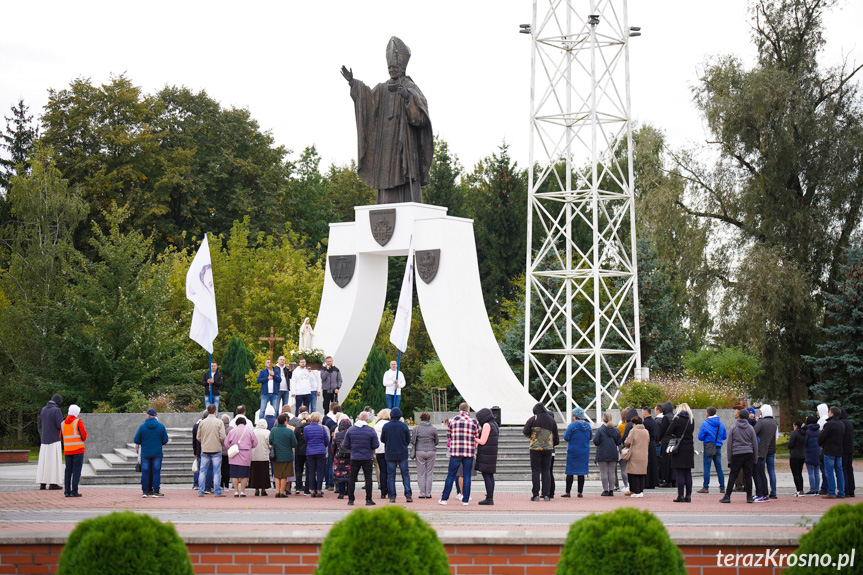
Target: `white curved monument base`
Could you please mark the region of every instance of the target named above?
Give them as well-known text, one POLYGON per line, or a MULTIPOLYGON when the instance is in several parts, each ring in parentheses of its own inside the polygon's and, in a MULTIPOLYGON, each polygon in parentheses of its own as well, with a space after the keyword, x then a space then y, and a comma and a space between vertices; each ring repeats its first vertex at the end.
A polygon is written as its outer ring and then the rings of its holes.
MULTIPOLYGON (((317 345, 333 356, 342 373, 344 383, 339 396, 340 401, 347 397, 362 369, 378 330, 385 303, 388 256, 406 256, 412 234, 415 251, 441 249, 437 274, 427 285, 415 272, 415 284, 426 327, 439 358, 458 391, 474 410, 499 405, 504 424, 522 424, 530 417, 536 401, 516 378, 502 354, 490 326, 482 295, 472 220, 446 216, 446 208, 414 203, 355 207, 355 223, 330 224, 328 263, 320 309, 315 327, 317 345), (373 238, 370 223, 370 212, 383 209, 396 209, 396 218, 391 237, 383 247, 373 238), (331 256, 353 256, 357 257, 353 275, 345 287, 338 287, 329 270, 331 256)), ((396 352, 394 347, 387 352, 394 357, 396 352)))

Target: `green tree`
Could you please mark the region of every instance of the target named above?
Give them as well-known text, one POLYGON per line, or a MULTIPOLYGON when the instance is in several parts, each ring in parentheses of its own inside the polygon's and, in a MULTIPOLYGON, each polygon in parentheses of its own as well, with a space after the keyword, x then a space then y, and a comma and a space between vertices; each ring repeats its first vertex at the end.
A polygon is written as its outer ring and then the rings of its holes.
POLYGON ((0 244, 0 376, 0 432, 11 433, 21 442, 28 428, 35 431, 35 413, 64 382, 58 377, 46 378, 41 375, 58 367, 56 351, 50 340, 57 328, 57 312, 64 304, 69 281, 65 270, 74 253, 73 240, 74 231, 86 217, 87 207, 78 190, 63 179, 52 158, 42 147, 36 147, 30 174, 12 176, 9 197, 12 218, 2 229, 0 244))
POLYGON ((360 179, 357 173, 356 163, 352 160, 348 166, 341 166, 331 165, 326 176, 328 183, 327 189, 332 206, 332 213, 331 222, 353 222, 355 218, 354 207, 375 204, 377 192, 360 179))
POLYGON ((318 256, 323 255, 326 250, 320 247, 328 236, 328 226, 332 211, 328 182, 319 171, 320 157, 314 145, 305 148, 299 158, 282 200, 283 216, 293 230, 303 238, 303 246, 318 256))
POLYGON ((713 288, 721 291, 720 337, 726 344, 741 344, 758 352, 765 371, 758 390, 799 410, 813 376, 802 357, 813 353, 822 315, 824 294, 836 294, 844 252, 860 228, 863 193, 861 162, 863 146, 863 109, 857 85, 851 80, 860 68, 850 69, 845 65, 827 69, 818 66, 818 56, 824 45, 823 16, 834 0, 757 0, 752 3, 754 41, 757 49, 757 63, 749 69, 736 57, 718 57, 708 62, 695 90, 695 102, 705 119, 718 160, 706 167, 695 152, 676 154, 676 168, 687 184, 671 204, 677 211, 709 223, 713 258, 704 264, 713 268, 713 288))
POLYGON ((153 264, 152 242, 139 231, 122 232, 121 227, 128 214, 126 209, 116 208, 104 216, 108 227, 107 234, 94 221, 91 242, 94 258, 79 253, 69 271, 74 282, 68 293, 68 302, 59 316, 64 328, 56 340, 63 361, 57 369, 77 403, 85 410, 92 410, 98 401, 108 401, 113 408, 132 411, 142 397, 177 386, 192 385, 194 381, 190 356, 185 347, 186 331, 167 312, 168 298, 166 273, 153 264))
POLYGON ((377 349, 377 345, 373 344, 360 377, 351 390, 342 407, 347 414, 354 418, 367 406, 371 406, 376 411, 386 406, 385 393, 382 383, 384 373, 389 369, 389 363, 385 355, 377 349))
POLYGON ((514 291, 512 280, 524 273, 524 261, 526 250, 526 224, 527 188, 525 174, 510 157, 507 143, 502 143, 497 153, 480 161, 467 179, 469 188, 468 203, 469 211, 475 222, 474 230, 476 241, 479 268, 486 308, 490 316, 495 317, 500 313, 502 301, 512 298, 514 291))
POLYGON ((255 390, 248 388, 246 375, 255 369, 254 354, 247 349, 242 339, 233 333, 222 357, 220 368, 223 373, 224 381, 221 398, 220 408, 225 411, 233 410, 239 405, 251 406, 250 412, 258 406, 257 400, 259 396, 255 390))
MULTIPOLYGON (((859 383, 863 377, 863 248, 855 247, 847 250, 847 263, 840 268, 840 276, 836 294, 828 295, 826 310, 827 318, 823 341, 814 356, 806 356, 805 360, 814 368, 818 381, 810 388, 814 398, 812 404, 823 403, 847 407, 848 416, 859 430, 863 425, 863 414, 859 408, 863 403, 863 386, 859 383)), ((863 442, 858 432, 855 436, 858 452, 863 442)))
POLYGON ((465 206, 465 194, 464 187, 460 181, 463 174, 463 169, 456 155, 450 153, 448 143, 439 136, 434 137, 434 153, 430 170, 430 180, 428 185, 423 191, 423 201, 428 204, 447 207, 449 216, 467 217, 467 212, 465 206))
MULTIPOLYGON (((7 192, 10 188, 10 178, 15 174, 23 175, 29 172, 30 165, 29 161, 35 141, 38 137, 38 129, 33 123, 33 115, 28 113, 30 108, 25 105, 23 99, 19 99, 17 105, 11 107, 12 117, 3 116, 6 121, 5 132, 0 133, 0 149, 8 153, 8 158, 0 157, 0 188, 7 192), (19 171, 17 166, 22 166, 23 170, 19 171)), ((6 202, 5 194, 0 194, 0 201, 6 202)), ((0 223, 6 221, 0 212, 0 223)))

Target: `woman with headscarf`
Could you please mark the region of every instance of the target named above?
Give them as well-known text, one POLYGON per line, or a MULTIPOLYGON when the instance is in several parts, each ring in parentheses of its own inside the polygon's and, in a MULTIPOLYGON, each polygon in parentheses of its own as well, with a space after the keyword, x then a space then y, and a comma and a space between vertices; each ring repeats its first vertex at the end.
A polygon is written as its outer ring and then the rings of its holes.
POLYGON ((562 497, 570 498, 574 476, 578 476, 577 493, 578 498, 583 497, 583 490, 586 476, 588 471, 590 448, 590 442, 592 435, 591 425, 585 420, 585 414, 583 408, 577 407, 572 411, 573 421, 566 429, 563 440, 568 441, 565 474, 566 472, 566 492, 562 497))
POLYGON ((257 440, 257 446, 253 449, 251 463, 249 488, 255 488, 255 496, 268 496, 266 489, 271 488, 270 473, 269 450, 269 438, 270 432, 267 427, 267 423, 266 419, 258 419, 254 431, 255 436, 257 440))
POLYGON ((670 454, 670 464, 676 475, 678 497, 673 502, 691 502, 692 482, 692 470, 694 466, 694 439, 695 421, 691 410, 687 403, 680 403, 673 418, 665 434, 669 441, 674 437, 678 439, 678 445, 676 450, 670 454))
POLYGON ((265 411, 265 415, 264 419, 266 424, 266 429, 271 430, 274 426, 276 422, 276 415, 275 410, 271 404, 267 404, 265 411))

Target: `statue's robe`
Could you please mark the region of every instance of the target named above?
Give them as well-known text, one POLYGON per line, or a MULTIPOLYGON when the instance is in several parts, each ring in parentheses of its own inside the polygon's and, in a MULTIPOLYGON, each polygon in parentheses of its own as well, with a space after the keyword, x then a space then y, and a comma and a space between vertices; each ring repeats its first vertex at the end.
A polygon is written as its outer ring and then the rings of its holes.
POLYGON ((421 188, 428 184, 433 152, 433 134, 425 97, 410 77, 406 76, 400 81, 412 96, 407 101, 395 91, 390 92, 386 81, 371 88, 355 78, 351 83, 351 96, 354 101, 358 143, 358 174, 365 183, 378 191, 378 204, 402 202, 422 202, 421 188))

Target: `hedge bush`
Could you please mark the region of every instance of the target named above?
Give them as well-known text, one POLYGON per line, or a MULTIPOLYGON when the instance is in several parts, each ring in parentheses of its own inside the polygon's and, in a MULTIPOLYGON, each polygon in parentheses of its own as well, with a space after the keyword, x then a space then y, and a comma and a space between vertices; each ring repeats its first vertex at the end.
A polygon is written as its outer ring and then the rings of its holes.
POLYGON ((686 575, 683 556, 679 549, 671 540, 666 529, 659 519, 651 512, 625 507, 600 515, 592 514, 574 523, 570 529, 561 556, 556 573, 560 575, 618 575, 625 573, 632 575, 686 575))
POLYGON ((172 524, 161 522, 147 515, 124 511, 110 514, 83 521, 77 525, 70 535, 60 557, 57 575, 193 575, 193 568, 185 545, 172 524))
POLYGON ((401 575, 450 575, 448 559, 443 546, 434 530, 415 513, 398 506, 387 506, 370 511, 361 508, 354 511, 333 526, 322 545, 316 575, 342 575, 347 572, 356 575, 378 575, 382 573, 397 573, 401 575))
POLYGON ((839 560, 840 555, 849 554, 856 548, 855 566, 853 570, 847 565, 848 572, 860 572, 859 562, 863 557, 863 502, 855 505, 844 504, 831 507, 814 527, 800 538, 798 550, 792 555, 797 558, 786 558, 787 565, 796 564, 785 572, 786 575, 796 575, 803 574, 812 575, 837 573, 837 569, 831 562, 839 560), (829 555, 831 565, 822 566, 819 560, 826 555, 829 555), (818 557, 817 566, 813 566, 816 554, 818 557))

